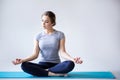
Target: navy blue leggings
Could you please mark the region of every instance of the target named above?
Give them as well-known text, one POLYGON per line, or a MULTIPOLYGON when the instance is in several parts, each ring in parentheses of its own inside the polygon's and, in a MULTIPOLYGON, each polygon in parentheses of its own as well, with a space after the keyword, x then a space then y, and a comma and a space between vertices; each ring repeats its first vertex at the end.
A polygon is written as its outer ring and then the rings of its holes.
POLYGON ((48 73, 49 71, 55 73, 67 73, 73 70, 74 66, 75 66, 74 62, 70 61, 63 61, 65 62, 57 63, 43 62, 39 62, 39 64, 34 63, 30 62, 23 62, 21 66, 22 70, 25 72, 30 74, 34 76, 48 76, 48 73), (47 69, 48 69, 48 71, 44 70, 47 69))

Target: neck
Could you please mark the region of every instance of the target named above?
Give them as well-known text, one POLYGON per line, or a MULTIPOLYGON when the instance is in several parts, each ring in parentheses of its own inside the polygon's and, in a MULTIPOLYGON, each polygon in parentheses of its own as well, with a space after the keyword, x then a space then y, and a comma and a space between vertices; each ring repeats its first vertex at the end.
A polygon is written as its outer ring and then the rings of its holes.
POLYGON ((45 33, 50 34, 54 32, 56 30, 52 29, 48 29, 50 30, 46 29, 45 28, 45 33))

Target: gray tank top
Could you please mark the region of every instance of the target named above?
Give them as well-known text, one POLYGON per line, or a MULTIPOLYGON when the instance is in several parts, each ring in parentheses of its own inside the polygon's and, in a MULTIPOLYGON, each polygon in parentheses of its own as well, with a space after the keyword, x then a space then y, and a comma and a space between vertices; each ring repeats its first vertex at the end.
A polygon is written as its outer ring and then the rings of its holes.
POLYGON ((38 41, 39 41, 39 46, 41 55, 40 56, 40 62, 46 62, 59 63, 60 62, 60 58, 58 52, 59 52, 60 42, 61 39, 65 38, 64 33, 60 31, 55 30, 52 34, 46 34, 44 31, 36 35, 35 39, 38 41))

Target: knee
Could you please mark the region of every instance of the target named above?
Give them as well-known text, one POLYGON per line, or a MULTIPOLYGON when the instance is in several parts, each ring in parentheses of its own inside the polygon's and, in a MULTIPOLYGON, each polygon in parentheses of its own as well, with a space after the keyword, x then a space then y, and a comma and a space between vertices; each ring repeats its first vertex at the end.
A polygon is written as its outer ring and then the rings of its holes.
POLYGON ((65 62, 68 67, 68 68, 72 70, 75 66, 74 62, 72 61, 65 61, 65 62))
POLYGON ((26 69, 27 65, 28 67, 28 62, 23 62, 21 65, 21 67, 23 70, 26 69))

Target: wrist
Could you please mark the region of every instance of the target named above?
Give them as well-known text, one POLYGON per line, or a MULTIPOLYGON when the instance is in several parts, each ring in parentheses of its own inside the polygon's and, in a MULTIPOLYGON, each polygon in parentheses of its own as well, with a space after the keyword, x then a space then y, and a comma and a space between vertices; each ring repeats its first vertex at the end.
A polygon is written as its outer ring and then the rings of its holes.
POLYGON ((26 61, 27 60, 23 59, 21 61, 22 63, 26 61))
POLYGON ((74 59, 74 58, 69 59, 74 62, 75 62, 74 59))

